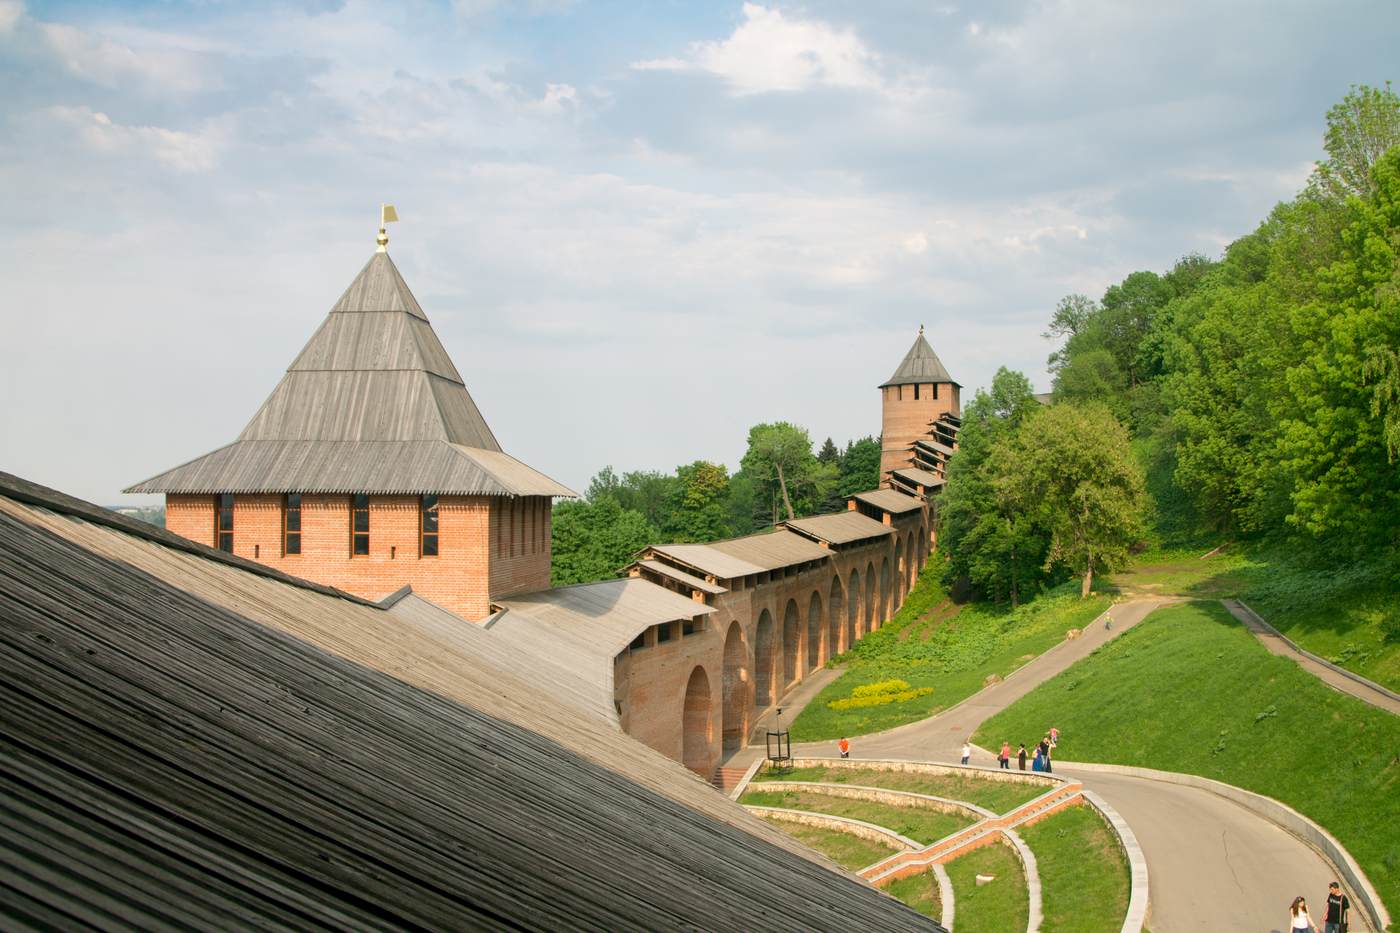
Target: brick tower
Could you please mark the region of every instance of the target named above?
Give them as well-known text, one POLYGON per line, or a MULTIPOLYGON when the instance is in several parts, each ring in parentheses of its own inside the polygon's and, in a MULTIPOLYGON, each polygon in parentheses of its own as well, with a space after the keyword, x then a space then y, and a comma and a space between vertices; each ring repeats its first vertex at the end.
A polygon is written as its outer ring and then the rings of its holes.
POLYGON ((386 251, 387 236, 381 226, 378 248, 294 361, 274 391, 233 443, 129 488, 128 492, 166 494, 166 526, 175 533, 298 576, 377 600, 409 584, 415 593, 473 621, 488 616, 491 598, 549 587, 552 497, 575 494, 503 452, 426 317, 386 251))
POLYGON ((924 330, 921 325, 916 340, 893 375, 880 386, 882 397, 882 431, 881 486, 889 486, 892 472, 915 467, 914 442, 929 437, 934 424, 945 416, 960 418, 960 385, 954 381, 924 337, 924 330))

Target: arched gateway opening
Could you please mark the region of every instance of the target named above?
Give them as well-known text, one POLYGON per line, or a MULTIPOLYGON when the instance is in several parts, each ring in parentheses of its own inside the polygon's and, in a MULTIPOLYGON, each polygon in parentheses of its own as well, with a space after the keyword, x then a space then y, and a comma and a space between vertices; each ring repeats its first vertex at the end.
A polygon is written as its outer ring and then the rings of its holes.
POLYGON ((829 593, 827 610, 828 614, 826 656, 823 662, 840 653, 844 648, 841 642, 841 634, 843 611, 843 595, 840 576, 833 576, 829 593))
POLYGON ((888 609, 891 615, 902 605, 905 593, 905 570, 906 552, 903 540, 899 538, 896 542, 895 551, 895 571, 896 579, 893 586, 892 602, 888 609))
POLYGON ((735 620, 729 628, 725 641, 723 657, 722 714, 722 739, 724 752, 736 751, 743 746, 748 732, 748 721, 750 680, 748 666, 747 646, 744 640, 742 626, 735 620))
POLYGON ((818 593, 813 592, 810 599, 807 617, 807 671, 815 670, 823 661, 822 657, 823 639, 822 608, 821 598, 818 593))
POLYGON ((709 681, 703 666, 696 666, 691 673, 686 689, 683 708, 683 746, 682 761, 686 767, 708 778, 715 762, 712 753, 711 694, 709 681))
POLYGON ((800 672, 799 665, 801 634, 799 612, 795 600, 789 600, 785 608, 782 633, 784 668, 783 688, 785 689, 798 679, 800 672))
POLYGON ((766 608, 761 613, 755 632, 755 666, 756 670, 755 689, 755 705, 760 708, 766 708, 774 703, 774 684, 776 672, 776 649, 773 617, 766 608))
POLYGON ((847 634, 845 648, 849 649, 856 641, 858 637, 858 629, 860 618, 861 582, 858 570, 853 569, 850 574, 848 588, 849 598, 847 608, 847 634))
POLYGON ((866 610, 866 621, 861 635, 867 634, 875 629, 877 624, 879 608, 876 602, 875 589, 875 570, 873 564, 867 564, 865 583, 865 597, 864 606, 866 610))
POLYGON ((889 559, 885 558, 882 562, 880 573, 879 594, 879 625, 883 625, 892 613, 891 609, 892 593, 892 585, 889 559))

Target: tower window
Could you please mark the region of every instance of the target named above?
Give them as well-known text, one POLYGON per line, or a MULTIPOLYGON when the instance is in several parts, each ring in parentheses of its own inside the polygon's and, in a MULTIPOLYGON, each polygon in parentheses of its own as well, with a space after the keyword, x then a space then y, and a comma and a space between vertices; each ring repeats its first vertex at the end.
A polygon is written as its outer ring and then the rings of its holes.
POLYGON ((933 399, 936 400, 938 399, 938 385, 936 382, 933 386, 933 399))
POLYGON ((420 557, 437 557, 439 552, 439 503, 437 495, 423 495, 420 500, 420 557))
POLYGON ((918 384, 914 384, 914 399, 919 401, 920 397, 920 392, 921 386, 918 384))
POLYGON ((284 498, 283 547, 284 555, 301 555, 301 518, 302 496, 298 494, 289 494, 284 498))
POLYGON ((221 494, 217 497, 216 508, 216 545, 219 549, 228 553, 233 553, 234 518, 233 507, 235 497, 231 494, 221 494))
POLYGON ((902 401, 903 396, 902 393, 902 385, 896 387, 897 400, 902 401))
POLYGON ((367 494, 355 494, 352 500, 351 518, 352 540, 352 556, 367 556, 369 552, 369 521, 368 498, 367 494))

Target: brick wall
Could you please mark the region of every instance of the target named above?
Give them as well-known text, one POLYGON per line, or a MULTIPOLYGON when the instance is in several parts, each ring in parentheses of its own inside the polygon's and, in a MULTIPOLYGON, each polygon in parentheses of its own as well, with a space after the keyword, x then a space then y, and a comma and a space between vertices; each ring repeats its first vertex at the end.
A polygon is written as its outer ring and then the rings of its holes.
MULTIPOLYGON (((849 648, 853 640, 884 624, 904 600, 894 566, 894 536, 868 544, 833 551, 832 560, 801 571, 777 571, 753 585, 721 580, 730 590, 707 601, 716 611, 704 618, 704 630, 682 638, 679 623, 672 641, 657 645, 653 632, 648 630, 646 648, 622 651, 614 667, 614 696, 621 713, 622 728, 634 737, 709 777, 723 756, 726 740, 749 739, 760 714, 776 705, 783 694, 821 668, 830 657, 849 648), (686 697, 696 669, 702 669, 709 696, 708 755, 686 758, 686 697), (889 564, 889 597, 881 613, 880 571, 889 564), (785 644, 784 620, 790 603, 795 609, 797 623, 788 630, 792 643, 785 644), (790 650, 797 658, 795 678, 787 681, 785 660, 790 650), (875 579, 873 604, 865 595, 867 574, 875 579), (765 700, 761 680, 766 669, 770 678, 765 700), (815 608, 818 622, 814 630, 808 623, 815 608), (832 608, 837 608, 836 631, 832 632, 832 608), (832 599, 833 581, 838 581, 836 601, 832 599), (815 654, 807 653, 815 636, 815 654), (856 620, 849 614, 854 603, 856 620)), ((922 510, 892 522, 900 539, 915 556, 907 565, 911 580, 922 566, 917 540, 928 518, 922 510)))
POLYGON ((881 469, 882 485, 887 485, 883 478, 891 471, 912 466, 913 460, 910 449, 917 438, 927 436, 931 423, 944 413, 960 414, 960 390, 953 383, 925 384, 918 386, 918 399, 915 398, 915 385, 884 387, 882 391, 882 446, 881 469))
MULTIPOLYGON (((419 496, 369 496, 369 555, 351 556, 350 495, 304 495, 302 499, 302 553, 283 554, 283 497, 279 495, 238 495, 234 497, 234 552, 293 575, 335 587, 375 601, 409 584, 419 595, 471 621, 487 617, 491 596, 549 586, 549 508, 542 509, 544 548, 534 547, 525 538, 512 538, 503 558, 494 557, 493 518, 504 500, 482 497, 444 496, 439 501, 439 554, 435 557, 420 557, 419 496)), ((215 496, 167 495, 167 528, 200 543, 214 545, 215 496)), ((521 509, 516 521, 526 522, 528 517, 521 509)))

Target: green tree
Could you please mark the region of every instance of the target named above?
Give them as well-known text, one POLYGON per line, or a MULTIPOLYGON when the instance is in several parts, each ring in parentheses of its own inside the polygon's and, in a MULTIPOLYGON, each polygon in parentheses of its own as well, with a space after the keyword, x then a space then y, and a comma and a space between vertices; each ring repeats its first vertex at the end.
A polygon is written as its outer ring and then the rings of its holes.
POLYGON ((1343 99, 1329 110, 1326 120, 1325 148, 1329 158, 1317 163, 1310 184, 1310 193, 1341 202, 1351 196, 1367 198, 1376 194, 1376 181, 1372 169, 1388 151, 1400 144, 1400 101, 1388 80, 1383 89, 1356 84, 1343 99))
POLYGON ((994 482, 1008 488, 1016 508, 1032 510, 1040 523, 1050 531, 1051 541, 1045 564, 1047 570, 1062 564, 1082 579, 1082 596, 1090 595, 1094 573, 1113 569, 1125 563, 1131 545, 1140 539, 1147 504, 1142 469, 1133 456, 1126 428, 1103 405, 1063 405, 1043 408, 1030 414, 1019 424, 1006 455, 1000 458, 994 482))
POLYGON ((729 519, 728 504, 730 479, 725 466, 699 460, 677 468, 677 483, 672 487, 669 508, 669 524, 662 529, 668 540, 680 542, 708 542, 726 537, 729 533, 729 519))
POLYGON ((556 504, 553 510, 552 533, 553 562, 551 576, 551 585, 560 586, 613 578, 619 569, 629 563, 637 552, 658 539, 657 531, 639 512, 623 509, 613 497, 603 496, 597 502, 581 501, 566 501, 556 504))
POLYGON ((837 492, 842 500, 853 495, 878 488, 880 478, 881 444, 880 440, 868 436, 848 443, 840 461, 837 492))
POLYGON ((1000 367, 989 390, 979 390, 964 409, 958 452, 950 459, 948 482, 938 501, 939 544, 950 557, 944 577, 951 583, 964 578, 992 600, 1010 599, 1018 603, 1021 593, 1040 577, 1050 537, 1021 497, 1018 487, 1003 476, 1011 465, 1009 444, 1020 424, 1041 406, 1035 400, 1029 380, 1021 373, 1000 367))
POLYGON ((743 469, 756 477, 771 477, 775 480, 788 520, 796 517, 789 488, 807 483, 815 463, 810 437, 805 429, 786 422, 756 425, 750 429, 747 450, 742 461, 743 469))
POLYGON ((841 455, 839 450, 833 441, 829 436, 822 445, 816 456, 818 461, 823 464, 830 464, 835 465, 839 464, 841 455))

